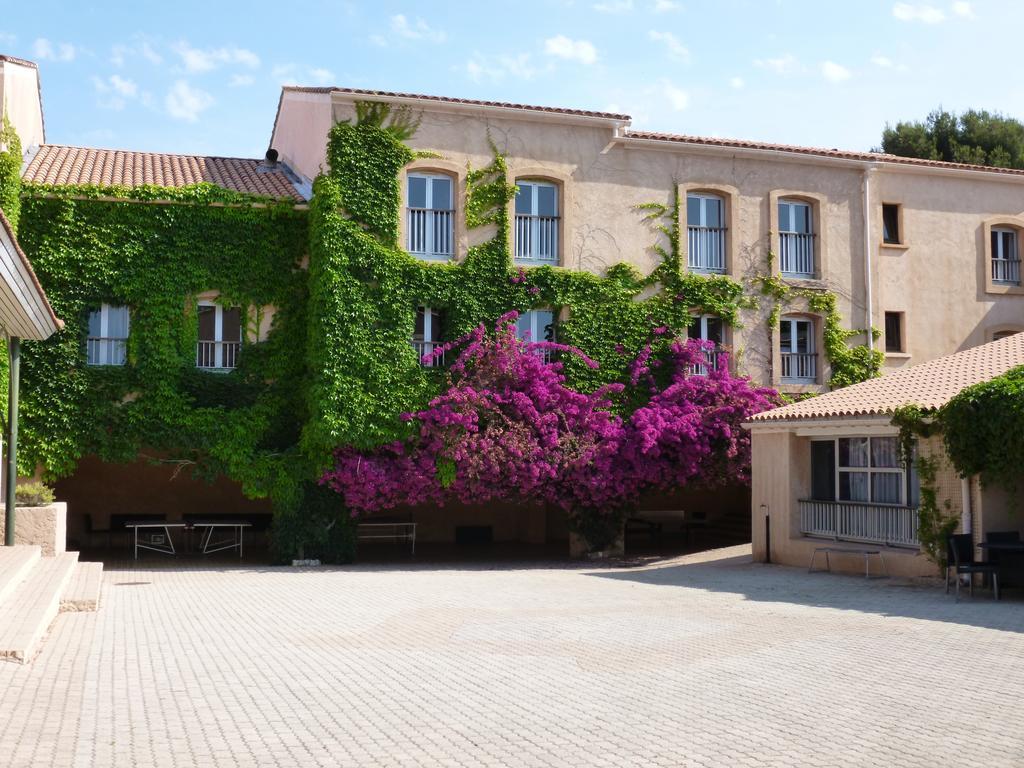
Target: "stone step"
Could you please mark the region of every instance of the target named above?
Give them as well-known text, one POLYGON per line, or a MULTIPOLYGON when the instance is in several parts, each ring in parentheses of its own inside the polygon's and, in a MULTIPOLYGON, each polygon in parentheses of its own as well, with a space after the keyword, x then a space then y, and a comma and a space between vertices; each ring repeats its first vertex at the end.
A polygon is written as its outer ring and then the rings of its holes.
POLYGON ((103 562, 79 562, 75 568, 71 578, 60 599, 60 612, 93 611, 98 610, 103 570, 103 562))
POLYGON ((41 548, 37 546, 24 546, 0 547, 0 605, 4 604, 5 600, 24 580, 41 556, 41 548))
POLYGON ((0 605, 0 659, 7 659, 23 663, 30 661, 38 650, 47 631, 60 609, 61 596, 71 578, 77 564, 78 552, 62 554, 52 558, 40 558, 23 581, 0 605))

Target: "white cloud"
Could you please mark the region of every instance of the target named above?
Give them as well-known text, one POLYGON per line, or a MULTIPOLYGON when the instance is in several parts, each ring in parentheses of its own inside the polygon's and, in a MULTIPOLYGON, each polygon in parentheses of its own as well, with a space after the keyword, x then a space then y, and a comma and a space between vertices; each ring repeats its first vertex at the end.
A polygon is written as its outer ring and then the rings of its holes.
POLYGON ((384 36, 377 34, 372 34, 369 38, 370 42, 380 47, 387 47, 387 42, 384 36))
POLYGON ((325 85, 334 80, 334 73, 328 69, 322 68, 312 68, 309 73, 314 83, 321 85, 325 85))
POLYGON ((105 79, 97 77, 92 78, 93 85, 97 95, 97 104, 102 108, 116 110, 122 110, 126 105, 128 100, 135 98, 138 94, 137 84, 131 80, 115 74, 105 79))
POLYGON ((411 23, 404 14, 398 14, 391 17, 391 28, 394 33, 401 37, 412 40, 425 40, 436 43, 443 43, 447 38, 446 32, 432 28, 420 17, 411 23))
POLYGON ((885 69, 890 69, 895 67, 894 63, 888 56, 877 53, 870 58, 870 62, 876 66, 885 69))
POLYGON ((66 62, 72 61, 76 57, 77 51, 75 46, 69 43, 54 43, 45 38, 38 38, 34 41, 33 48, 33 53, 36 59, 66 62))
POLYGON ((921 22, 927 24, 937 24, 942 22, 946 19, 946 15, 944 11, 936 7, 924 4, 913 4, 900 2, 894 5, 892 9, 892 14, 896 19, 908 22, 921 22))
POLYGON ((110 60, 112 64, 119 67, 124 65, 129 58, 140 57, 145 59, 150 63, 157 66, 163 62, 163 58, 148 41, 143 40, 134 44, 116 44, 112 47, 110 60))
POLYGON ((745 86, 745 82, 741 77, 735 76, 730 79, 729 84, 733 89, 741 89, 745 86))
POLYGON ((231 46, 212 49, 200 49, 191 47, 186 41, 180 41, 173 46, 173 50, 180 56, 187 73, 199 73, 213 70, 223 65, 238 65, 254 69, 260 67, 260 59, 256 54, 247 49, 231 46))
POLYGON ((295 85, 299 84, 297 74, 298 66, 293 63, 287 63, 274 66, 271 72, 271 78, 280 85, 295 85))
POLYGON ((661 79, 661 94, 668 102, 674 111, 683 111, 689 106, 689 94, 684 90, 679 88, 666 79, 661 79))
POLYGON ((192 87, 186 80, 177 80, 165 97, 165 106, 167 111, 173 118, 192 123, 197 122, 201 113, 213 105, 214 99, 210 94, 200 89, 192 87))
POLYGON ((825 61, 821 63, 820 70, 823 77, 830 82, 835 83, 839 83, 850 79, 851 73, 849 69, 841 65, 831 61, 825 61))
POLYGON ((690 56, 688 48, 679 41, 672 32, 652 30, 649 33, 649 38, 653 41, 664 43, 671 57, 681 61, 688 61, 690 56))
POLYGON ((236 73, 231 76, 228 84, 232 87, 243 87, 251 85, 255 82, 255 78, 249 74, 240 74, 236 73))
POLYGON ((674 0, 655 0, 653 11, 656 13, 663 13, 675 11, 680 9, 680 4, 674 0))
POLYGON ((475 82, 480 82, 485 80, 496 81, 509 77, 524 80, 530 80, 542 71, 535 65, 530 53, 522 53, 515 55, 504 55, 488 58, 475 51, 473 55, 466 63, 464 69, 468 77, 475 82))
POLYGON ((754 64, 759 67, 775 73, 784 75, 794 73, 799 67, 799 63, 794 55, 787 53, 777 58, 761 59, 755 60, 754 64))
POLYGON ((599 12, 614 14, 632 12, 634 5, 632 0, 602 0, 602 2, 594 4, 593 9, 599 12))
POLYGON ((561 34, 545 40, 545 54, 569 60, 574 60, 586 65, 593 64, 597 59, 597 51, 593 44, 585 40, 573 40, 561 34))
POLYGON ((953 14, 959 17, 969 19, 974 19, 975 15, 971 3, 961 0, 952 4, 952 10, 953 14))

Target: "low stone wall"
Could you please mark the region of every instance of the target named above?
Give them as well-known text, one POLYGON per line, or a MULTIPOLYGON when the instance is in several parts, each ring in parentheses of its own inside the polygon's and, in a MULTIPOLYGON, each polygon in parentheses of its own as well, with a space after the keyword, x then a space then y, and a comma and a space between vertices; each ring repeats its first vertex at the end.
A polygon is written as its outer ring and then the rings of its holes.
MULTIPOLYGON (((67 502, 55 502, 49 505, 40 507, 17 507, 15 521, 15 545, 36 545, 41 547, 43 556, 52 557, 65 552, 67 535, 67 502)), ((4 505, 0 505, 0 542, 5 538, 5 522, 6 518, 4 505)))

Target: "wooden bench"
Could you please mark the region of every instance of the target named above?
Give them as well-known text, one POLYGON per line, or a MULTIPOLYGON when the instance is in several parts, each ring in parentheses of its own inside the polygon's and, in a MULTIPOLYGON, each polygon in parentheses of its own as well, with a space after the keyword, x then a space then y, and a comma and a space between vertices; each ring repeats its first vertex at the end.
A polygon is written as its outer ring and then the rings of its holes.
POLYGON ((813 551, 808 569, 808 573, 814 572, 814 565, 816 556, 820 552, 824 552, 826 560, 826 571, 831 573, 830 558, 830 553, 849 554, 863 556, 865 563, 865 577, 870 578, 870 557, 877 556, 881 563, 883 575, 888 576, 887 569, 882 551, 880 549, 868 548, 851 548, 832 546, 816 547, 813 551))

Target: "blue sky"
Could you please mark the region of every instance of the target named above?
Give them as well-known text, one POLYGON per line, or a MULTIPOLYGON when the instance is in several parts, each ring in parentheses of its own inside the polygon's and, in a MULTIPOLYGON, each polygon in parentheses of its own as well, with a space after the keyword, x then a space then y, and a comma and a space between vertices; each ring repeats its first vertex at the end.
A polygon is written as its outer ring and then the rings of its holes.
POLYGON ((6 8, 0 18, 0 52, 31 59, 40 64, 48 142, 94 146, 259 157, 267 147, 281 84, 336 85, 627 112, 637 128, 852 149, 876 146, 885 121, 922 117, 939 104, 954 111, 976 106, 1024 118, 1024 95, 1019 76, 1019 31, 1024 23, 1024 3, 994 0, 910 2, 805 0, 554 0, 508 4, 472 2, 336 2, 305 0, 301 4, 207 0, 54 3, 40 0, 6 8))

